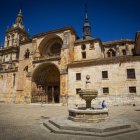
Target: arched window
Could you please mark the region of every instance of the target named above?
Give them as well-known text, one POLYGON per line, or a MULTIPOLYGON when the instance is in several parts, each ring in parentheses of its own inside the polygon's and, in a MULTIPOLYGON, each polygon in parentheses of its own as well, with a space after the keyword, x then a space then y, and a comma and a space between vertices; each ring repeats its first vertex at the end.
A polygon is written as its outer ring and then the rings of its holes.
POLYGON ((136 54, 135 53, 134 47, 132 50, 131 48, 132 55, 136 54))
POLYGON ((2 70, 3 69, 1 63, 0 66, 0 70, 2 70))
POLYGON ((14 33, 12 36, 12 45, 14 45, 14 33))
POLYGON ((124 55, 126 55, 126 50, 124 48, 122 51, 123 56, 124 55))
POLYGON ((107 53, 108 58, 109 57, 113 57, 116 56, 116 52, 112 49, 109 49, 107 53))
POLYGON ((107 57, 111 57, 110 51, 107 52, 107 57))
POLYGON ((81 47, 82 50, 85 50, 86 49, 86 45, 84 43, 81 47))
POLYGON ((113 50, 111 50, 113 58, 115 55, 116 57, 116 52, 113 50))
POLYGON ((10 37, 9 35, 7 38, 7 47, 9 47, 10 37))
POLYGON ((28 48, 27 48, 24 55, 25 58, 29 58, 30 52, 28 48))

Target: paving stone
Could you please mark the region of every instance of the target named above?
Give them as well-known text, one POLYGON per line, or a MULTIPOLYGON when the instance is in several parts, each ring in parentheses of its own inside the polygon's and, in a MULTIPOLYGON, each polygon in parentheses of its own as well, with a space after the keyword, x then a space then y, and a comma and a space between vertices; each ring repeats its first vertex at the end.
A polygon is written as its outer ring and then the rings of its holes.
MULTIPOLYGON (((44 105, 43 107, 40 105, 34 105, 32 104, 28 105, 10 104, 6 104, 0 103, 0 140, 94 140, 100 140, 103 138, 99 138, 95 136, 81 136, 77 135, 61 134, 57 134, 51 133, 44 127, 43 126, 43 121, 46 119, 54 117, 61 117, 66 116, 68 115, 67 108, 66 106, 44 105)), ((115 107, 109 108, 109 117, 111 118, 118 117, 121 119, 126 118, 133 121, 140 122, 140 111, 135 111, 135 107, 129 106, 123 106, 119 107, 115 107)), ((104 136, 104 140, 139 140, 140 138, 140 132, 133 132, 131 133, 123 134, 115 136, 105 137, 104 136)))

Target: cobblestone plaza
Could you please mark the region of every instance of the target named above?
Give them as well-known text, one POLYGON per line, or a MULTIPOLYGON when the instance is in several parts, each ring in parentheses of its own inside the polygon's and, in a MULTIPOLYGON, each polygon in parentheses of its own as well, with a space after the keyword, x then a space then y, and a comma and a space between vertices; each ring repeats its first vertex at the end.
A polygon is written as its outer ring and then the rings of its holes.
MULTIPOLYGON (((52 117, 54 117, 67 116, 68 114, 67 107, 59 104, 55 105, 47 104, 49 105, 33 104, 28 105, 18 104, 2 104, 1 102, 0 107, 0 140, 86 140, 94 140, 92 139, 98 140, 103 139, 102 137, 86 136, 75 135, 61 134, 57 134, 50 132, 47 128, 43 126, 43 121, 52 117)), ((116 116, 116 118, 123 118, 131 120, 140 124, 140 105, 136 105, 135 107, 131 106, 120 106, 122 107, 117 106, 111 107, 109 110, 109 116, 110 118, 114 116, 116 116)), ((105 140, 139 140, 140 136, 140 131, 139 131, 128 133, 116 135, 114 136, 104 137, 105 140)))

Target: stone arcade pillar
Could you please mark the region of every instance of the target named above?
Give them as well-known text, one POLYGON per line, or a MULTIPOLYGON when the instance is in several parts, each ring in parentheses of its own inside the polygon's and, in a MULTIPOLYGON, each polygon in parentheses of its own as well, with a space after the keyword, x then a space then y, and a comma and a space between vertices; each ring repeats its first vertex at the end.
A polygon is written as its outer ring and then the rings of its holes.
POLYGON ((26 78, 26 82, 24 96, 24 103, 31 103, 31 97, 32 85, 31 76, 27 76, 26 78))
POLYGON ((67 81, 68 77, 67 79, 68 75, 67 72, 63 70, 60 75, 60 102, 64 105, 66 105, 68 101, 67 100, 67 89, 68 91, 67 86, 67 81))
POLYGON ((52 103, 56 102, 54 100, 54 86, 52 86, 52 103))

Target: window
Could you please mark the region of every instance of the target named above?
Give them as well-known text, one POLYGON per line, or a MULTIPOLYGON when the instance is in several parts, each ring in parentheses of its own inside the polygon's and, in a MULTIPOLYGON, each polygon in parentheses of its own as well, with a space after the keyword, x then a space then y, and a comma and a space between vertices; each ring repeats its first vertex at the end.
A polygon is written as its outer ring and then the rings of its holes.
POLYGON ((0 80, 3 80, 3 75, 0 75, 0 80))
POLYGON ((108 87, 104 87, 103 89, 103 93, 106 94, 110 93, 109 92, 109 88, 108 87))
POLYGON ((135 69, 127 69, 127 78, 130 79, 135 79, 135 69))
POLYGON ((91 43, 90 44, 90 49, 94 49, 94 42, 93 42, 91 43))
POLYGON ((112 49, 109 49, 107 53, 107 56, 110 57, 115 57, 116 56, 116 52, 112 49))
POLYGON ((136 93, 136 87, 132 87, 134 86, 130 87, 129 88, 129 93, 136 93))
POLYGON ((135 53, 135 50, 133 49, 131 49, 132 55, 136 54, 135 53))
POLYGON ((109 51, 107 53, 107 57, 111 57, 111 55, 109 51))
POLYGON ((76 80, 81 80, 81 73, 76 73, 76 80))
POLYGON ((114 51, 112 51, 112 57, 116 56, 116 52, 114 51))
POLYGON ((108 78, 108 71, 102 71, 102 78, 108 78))
POLYGON ((2 70, 3 69, 1 64, 0 66, 0 70, 2 70))
POLYGON ((81 47, 82 50, 85 50, 86 49, 86 45, 84 43, 81 47))
POLYGON ((7 47, 9 47, 10 37, 9 35, 7 38, 7 47))
POLYGON ((126 55, 126 50, 124 48, 122 51, 123 56, 124 55, 126 55))
POLYGON ((82 89, 80 88, 76 88, 76 94, 79 94, 79 91, 82 89))
POLYGON ((14 45, 14 35, 12 35, 12 45, 14 45))
POLYGON ((85 59, 86 57, 86 52, 82 52, 82 58, 85 59))
POLYGON ((30 52, 28 48, 27 48, 24 55, 25 58, 29 58, 30 54, 30 52))

